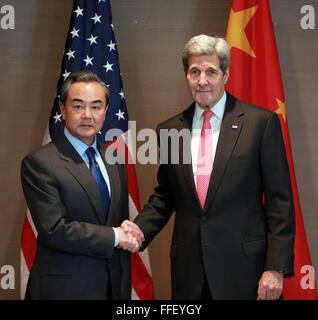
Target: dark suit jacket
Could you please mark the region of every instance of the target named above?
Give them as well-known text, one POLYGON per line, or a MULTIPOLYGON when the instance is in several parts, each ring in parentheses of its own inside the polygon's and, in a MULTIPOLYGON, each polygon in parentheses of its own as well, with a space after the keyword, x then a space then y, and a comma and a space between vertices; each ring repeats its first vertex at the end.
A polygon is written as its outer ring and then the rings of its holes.
MULTIPOLYGON (((102 201, 98 187, 88 168, 74 148, 63 134, 54 142, 48 144, 26 156, 22 162, 21 173, 22 185, 29 210, 38 233, 37 242, 37 250, 28 285, 31 299, 107 299, 107 289, 111 279, 112 295, 114 299, 130 299, 131 289, 130 256, 128 252, 114 248, 114 232, 110 226, 119 226, 122 221, 129 218, 128 209, 128 191, 125 165, 111 165, 105 163, 110 180, 111 190, 111 199, 108 217, 106 222, 102 201)), ((105 147, 99 144, 98 147, 101 155, 104 160, 105 147)))
MULTIPOLYGON (((279 120, 276 113, 242 102, 227 93, 227 100, 206 201, 204 209, 202 209, 197 195, 191 163, 183 164, 172 164, 169 159, 168 164, 161 164, 158 171, 158 184, 148 203, 135 220, 145 234, 144 248, 168 221, 173 211, 176 211, 171 250, 172 299, 199 299, 205 275, 214 299, 256 299, 258 282, 264 270, 283 270, 287 276, 293 275, 293 255, 295 228, 294 210, 289 172, 279 120)), ((159 125, 158 130, 175 128, 179 132, 183 129, 191 129, 195 107, 193 103, 187 110, 159 125)), ((190 140, 183 146, 180 142, 179 150, 180 156, 185 148, 190 151, 190 140)), ((171 144, 168 144, 168 155, 172 153, 171 144)))

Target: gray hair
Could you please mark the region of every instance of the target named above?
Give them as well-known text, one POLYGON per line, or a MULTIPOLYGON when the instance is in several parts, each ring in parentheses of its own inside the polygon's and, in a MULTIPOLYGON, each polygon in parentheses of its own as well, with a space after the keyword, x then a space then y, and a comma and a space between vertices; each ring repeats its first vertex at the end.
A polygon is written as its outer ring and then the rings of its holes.
POLYGON ((61 88, 60 90, 59 99, 63 105, 65 105, 67 98, 69 89, 72 84, 78 82, 96 82, 100 84, 104 89, 105 90, 106 102, 106 107, 109 103, 110 98, 110 94, 109 90, 106 85, 96 74, 89 70, 79 70, 81 71, 76 71, 71 73, 66 79, 63 83, 61 88))
POLYGON ((219 57, 220 67, 223 73, 224 74, 228 68, 230 63, 230 50, 228 45, 223 38, 207 36, 207 35, 202 34, 197 36, 192 37, 186 44, 183 51, 182 56, 182 60, 185 73, 188 69, 188 60, 190 56, 207 55, 211 55, 215 54, 219 57))

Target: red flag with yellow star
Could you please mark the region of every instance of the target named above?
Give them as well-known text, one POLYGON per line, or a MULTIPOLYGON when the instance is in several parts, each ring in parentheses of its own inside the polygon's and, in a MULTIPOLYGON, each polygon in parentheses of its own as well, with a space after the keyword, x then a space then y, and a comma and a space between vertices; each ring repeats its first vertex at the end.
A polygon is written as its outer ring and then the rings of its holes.
POLYGON ((239 99, 257 105, 275 112, 279 115, 282 129, 289 166, 292 185, 296 219, 295 258, 295 277, 284 279, 284 300, 316 300, 315 279, 305 232, 297 187, 290 143, 284 94, 275 37, 269 4, 269 0, 233 0, 230 13, 226 38, 231 50, 230 76, 226 89, 239 99))

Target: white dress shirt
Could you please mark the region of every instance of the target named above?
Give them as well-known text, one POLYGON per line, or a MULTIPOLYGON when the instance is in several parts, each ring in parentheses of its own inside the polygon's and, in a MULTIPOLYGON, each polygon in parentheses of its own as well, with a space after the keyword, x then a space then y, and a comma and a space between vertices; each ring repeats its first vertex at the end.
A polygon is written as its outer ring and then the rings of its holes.
MULTIPOLYGON (((192 165, 193 173, 194 177, 195 185, 197 185, 197 175, 196 177, 198 155, 199 149, 201 132, 203 124, 203 112, 207 110, 202 109, 196 102, 195 110, 192 123, 191 140, 191 145, 192 165)), ((210 109, 214 113, 210 120, 212 131, 212 149, 213 159, 214 159, 221 126, 222 121, 225 109, 226 99, 226 93, 225 90, 222 97, 215 106, 210 109)))

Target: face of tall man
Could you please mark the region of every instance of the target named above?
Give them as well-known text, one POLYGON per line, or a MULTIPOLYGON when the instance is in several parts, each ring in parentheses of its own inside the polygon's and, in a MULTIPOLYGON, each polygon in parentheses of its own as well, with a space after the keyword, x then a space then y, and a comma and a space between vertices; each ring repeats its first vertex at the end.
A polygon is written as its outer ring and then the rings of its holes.
POLYGON ((97 82, 75 82, 70 86, 65 105, 60 102, 60 108, 63 118, 66 123, 66 127, 72 135, 80 140, 89 146, 94 142, 95 135, 101 130, 105 117, 107 108, 106 101, 105 91, 102 85, 97 82))
POLYGON ((224 92, 224 88, 227 82, 229 76, 229 72, 227 69, 224 75, 221 69, 218 56, 215 54, 212 55, 206 55, 190 56, 188 60, 188 69, 186 75, 187 82, 193 98, 201 108, 208 109, 214 106, 222 97, 224 92))

